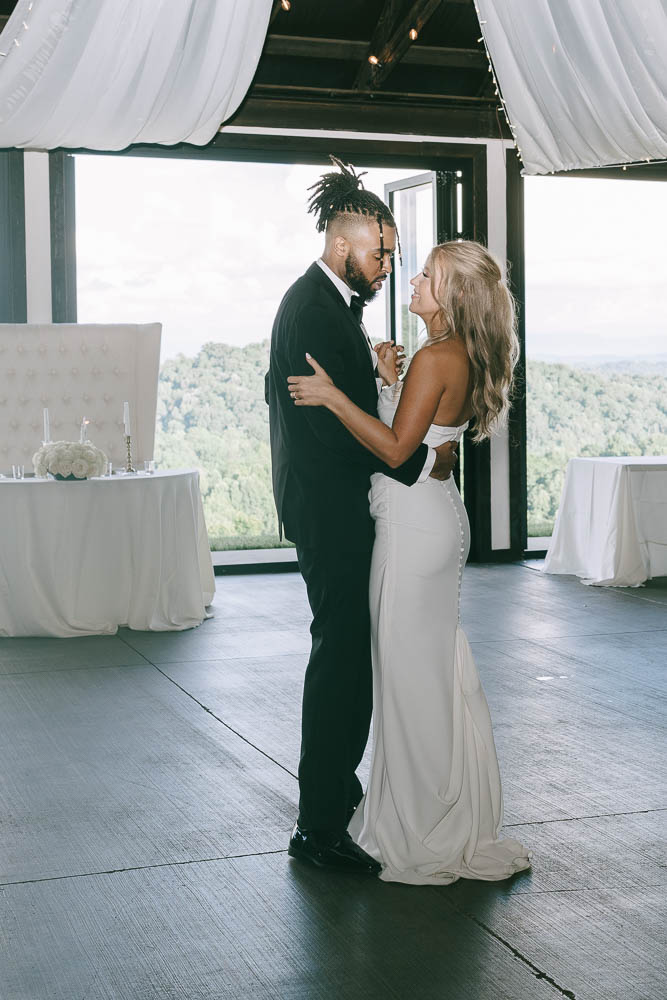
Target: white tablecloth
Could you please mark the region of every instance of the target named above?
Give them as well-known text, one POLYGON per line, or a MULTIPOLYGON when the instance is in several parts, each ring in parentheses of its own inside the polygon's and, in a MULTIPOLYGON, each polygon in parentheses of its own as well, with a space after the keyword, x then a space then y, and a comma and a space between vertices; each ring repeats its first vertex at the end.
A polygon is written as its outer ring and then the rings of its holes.
POLYGON ((116 476, 77 482, 27 479, 23 481, 0 479, 0 636, 70 636, 115 633, 119 625, 142 630, 180 630, 200 624, 207 615, 205 608, 213 599, 215 584, 199 487, 199 474, 195 471, 167 471, 148 476, 116 476))
POLYGON ((643 457, 576 458, 569 461, 556 523, 544 566, 544 572, 577 575, 587 584, 614 586, 639 586, 649 578, 667 575, 667 457, 643 457))

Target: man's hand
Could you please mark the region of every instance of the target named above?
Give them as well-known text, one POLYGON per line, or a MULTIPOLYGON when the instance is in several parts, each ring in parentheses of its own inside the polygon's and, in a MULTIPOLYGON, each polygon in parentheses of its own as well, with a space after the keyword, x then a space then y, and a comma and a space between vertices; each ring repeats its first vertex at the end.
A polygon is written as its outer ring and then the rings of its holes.
POLYGON ((436 459, 433 468, 430 473, 430 477, 440 481, 443 481, 449 478, 455 466, 458 459, 457 449, 458 447, 458 442, 446 442, 435 449, 436 459))

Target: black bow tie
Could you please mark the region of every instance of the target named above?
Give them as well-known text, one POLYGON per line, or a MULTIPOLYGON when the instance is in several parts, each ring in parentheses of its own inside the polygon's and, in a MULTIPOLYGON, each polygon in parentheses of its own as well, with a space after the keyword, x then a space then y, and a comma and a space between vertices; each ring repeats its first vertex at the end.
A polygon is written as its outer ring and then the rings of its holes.
POLYGON ((357 322, 361 323, 363 314, 364 304, 359 295, 353 295, 350 302, 350 309, 357 322))

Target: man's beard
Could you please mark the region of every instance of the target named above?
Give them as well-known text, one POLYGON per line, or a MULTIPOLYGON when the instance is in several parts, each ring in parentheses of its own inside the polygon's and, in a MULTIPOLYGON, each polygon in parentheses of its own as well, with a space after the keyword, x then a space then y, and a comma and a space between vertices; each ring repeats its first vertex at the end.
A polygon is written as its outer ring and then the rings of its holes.
POLYGON ((357 259, 351 251, 345 261, 345 280, 349 287, 360 297, 364 304, 372 300, 377 294, 377 290, 372 288, 372 283, 367 280, 361 269, 357 259))

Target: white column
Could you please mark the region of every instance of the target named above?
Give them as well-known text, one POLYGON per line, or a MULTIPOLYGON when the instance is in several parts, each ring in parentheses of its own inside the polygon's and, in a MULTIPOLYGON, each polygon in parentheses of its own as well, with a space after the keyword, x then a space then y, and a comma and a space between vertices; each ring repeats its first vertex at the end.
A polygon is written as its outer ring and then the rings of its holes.
MULTIPOLYGON (((507 429, 491 437, 490 444, 491 511, 491 546, 493 550, 509 549, 511 544, 510 525, 510 512, 509 437, 507 429)), ((487 194, 488 216, 488 247, 504 264, 507 256, 506 170, 505 159, 506 144, 504 140, 488 140, 487 145, 487 194)))
POLYGON ((50 200, 49 191, 49 156, 47 152, 26 151, 24 155, 26 266, 27 323, 50 323, 52 319, 51 263, 50 200))

